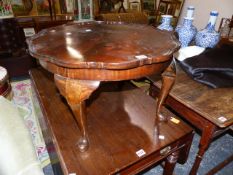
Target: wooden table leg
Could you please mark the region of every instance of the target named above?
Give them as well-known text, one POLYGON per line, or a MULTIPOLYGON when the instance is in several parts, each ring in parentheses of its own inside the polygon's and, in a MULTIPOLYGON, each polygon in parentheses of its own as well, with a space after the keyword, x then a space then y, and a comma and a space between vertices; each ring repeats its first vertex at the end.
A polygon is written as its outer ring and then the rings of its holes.
POLYGON ((161 109, 173 85, 175 81, 176 73, 176 69, 175 64, 173 61, 167 69, 166 69, 162 75, 162 85, 161 89, 159 93, 158 100, 156 108, 156 120, 165 121, 167 120, 167 117, 162 115, 161 113, 161 109))
POLYGON ((215 126, 211 124, 206 124, 205 128, 203 129, 199 145, 199 150, 195 159, 194 165, 193 165, 191 170, 189 174, 192 175, 196 175, 200 164, 204 155, 204 154, 208 148, 212 140, 216 126, 215 126))
POLYGON ((80 129, 81 133, 81 137, 78 141, 77 145, 78 145, 80 151, 83 152, 87 150, 89 146, 87 129, 86 120, 86 113, 85 100, 89 98, 93 91, 97 89, 100 83, 99 81, 95 81, 81 80, 67 78, 59 75, 56 75, 55 73, 54 77, 55 83, 60 92, 66 99, 74 115, 80 129))
POLYGON ((189 135, 185 141, 185 146, 179 150, 181 151, 179 152, 183 153, 179 155, 178 163, 183 164, 185 164, 188 158, 190 150, 190 148, 192 144, 194 133, 193 131, 193 133, 189 135))
POLYGON ((179 150, 178 150, 174 152, 166 158, 165 164, 164 168, 163 175, 172 175, 173 172, 177 161, 179 156, 179 150))

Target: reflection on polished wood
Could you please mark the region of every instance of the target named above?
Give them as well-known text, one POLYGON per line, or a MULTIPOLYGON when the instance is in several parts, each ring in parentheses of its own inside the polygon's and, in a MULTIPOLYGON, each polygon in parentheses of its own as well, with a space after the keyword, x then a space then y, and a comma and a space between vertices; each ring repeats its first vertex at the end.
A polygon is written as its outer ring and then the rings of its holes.
MULTIPOLYGON (((114 22, 87 22, 83 23, 73 23, 44 30, 27 40, 30 54, 37 58, 42 66, 49 71, 55 74, 55 80, 61 93, 67 100, 76 118, 81 130, 83 130, 83 136, 88 137, 85 125, 85 112, 85 100, 98 85, 90 89, 88 83, 82 83, 82 87, 79 91, 80 94, 87 92, 86 89, 89 89, 88 94, 85 98, 79 100, 79 95, 74 95, 76 87, 80 85, 79 80, 96 81, 116 81, 134 79, 153 74, 161 74, 168 66, 172 59, 172 54, 180 47, 179 43, 172 33, 159 30, 151 26, 136 24, 126 24, 114 22), (69 91, 64 92, 62 87, 66 87, 69 82, 69 91), (74 96, 75 100, 70 100, 69 96, 74 96), (64 77, 63 80, 58 79, 59 76, 64 77), (68 81, 75 79, 72 83, 68 81), (76 106, 75 108, 71 106, 76 106)), ((84 138, 85 145, 88 147, 88 140, 84 138)), ((161 97, 161 104, 163 104, 165 97, 161 97)), ((171 88, 165 88, 166 91, 171 88)), ((162 94, 166 96, 167 92, 162 94)))
POLYGON ((66 102, 58 92, 54 83, 52 74, 41 68, 31 70, 30 74, 32 82, 33 88, 36 92, 36 96, 39 100, 40 106, 44 115, 40 115, 39 121, 49 148, 51 149, 51 141, 53 141, 64 175, 68 175, 73 173, 79 175, 105 175, 109 174, 134 175, 162 161, 165 161, 164 175, 172 175, 173 170, 176 163, 184 163, 187 159, 193 136, 192 130, 193 129, 165 108, 161 110, 168 118, 167 122, 158 121, 154 122, 155 109, 156 101, 140 89, 135 87, 127 81, 121 82, 108 82, 102 83, 98 89, 91 96, 87 101, 86 105, 87 113, 87 127, 89 136, 90 146, 88 150, 81 153, 76 145, 76 140, 82 135, 66 102), (180 122, 176 123, 172 122, 171 117, 175 118, 180 122), (164 136, 162 140, 158 137, 164 136))

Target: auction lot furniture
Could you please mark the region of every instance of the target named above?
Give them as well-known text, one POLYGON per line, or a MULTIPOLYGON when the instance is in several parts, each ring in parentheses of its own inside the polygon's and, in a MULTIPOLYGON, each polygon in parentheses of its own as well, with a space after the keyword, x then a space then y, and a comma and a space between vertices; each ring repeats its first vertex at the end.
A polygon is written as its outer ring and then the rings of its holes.
MULTIPOLYGON (((190 173, 192 175, 196 174, 203 156, 210 144, 213 139, 229 129, 233 122, 233 107, 232 109, 233 101, 233 88, 223 88, 213 89, 206 86, 193 80, 184 72, 177 65, 177 72, 176 81, 174 86, 166 101, 166 105, 171 108, 179 114, 185 119, 202 132, 200 141, 199 146, 199 150, 196 157, 194 164, 190 173)), ((150 88, 150 96, 157 97, 161 83, 156 76, 152 76, 148 78, 152 81, 150 88)), ((216 172, 227 163, 233 160, 233 156, 230 156, 228 160, 216 169, 209 172, 209 175, 216 172)))
POLYGON ((35 35, 28 40, 30 54, 37 58, 42 66, 53 74, 48 75, 37 70, 30 73, 37 93, 49 128, 65 174, 113 174, 117 173, 134 174, 141 171, 155 163, 166 158, 164 174, 171 174, 178 158, 178 152, 184 152, 179 160, 183 163, 187 158, 193 130, 167 111, 163 111, 162 104, 174 81, 174 75, 172 67, 168 67, 172 59, 172 55, 180 46, 173 34, 169 32, 159 30, 147 25, 133 24, 125 24, 114 22, 86 22, 84 23, 73 23, 44 30, 35 35), (100 82, 129 80, 153 74, 160 74, 166 70, 163 76, 163 86, 157 104, 150 97, 128 85, 121 83, 117 85, 105 83, 100 86, 100 82), (61 98, 60 92, 65 99, 61 98), (99 86, 98 90, 92 94, 99 86))
POLYGON ((73 23, 44 30, 35 35, 27 40, 30 54, 39 60, 40 65, 54 74, 55 83, 61 93, 66 99, 73 112, 82 134, 77 144, 81 152, 87 151, 89 144, 86 117, 87 113, 86 111, 85 102, 90 96, 99 86, 100 82, 105 81, 115 81, 128 80, 142 77, 153 74, 160 74, 168 67, 167 72, 163 74, 164 84, 157 105, 156 115, 155 119, 160 119, 167 120, 160 112, 164 100, 171 87, 174 80, 174 74, 171 67, 168 66, 172 59, 172 54, 179 49, 179 43, 172 33, 158 30, 151 26, 136 24, 125 24, 114 22, 82 22, 78 23, 73 23))
POLYGON ((76 144, 76 140, 82 135, 77 125, 70 109, 66 102, 58 92, 54 82, 52 74, 41 68, 37 68, 30 71, 31 80, 43 113, 39 119, 47 144, 52 140, 57 152, 64 175, 72 174, 83 175, 128 174, 135 174, 157 163, 161 163, 161 160, 165 160, 164 170, 163 174, 168 175, 172 175, 176 161, 184 164, 187 158, 193 135, 192 129, 186 124, 169 111, 163 108, 162 113, 169 118, 167 122, 155 120, 156 108, 156 101, 152 98, 144 93, 142 90, 131 85, 128 81, 124 82, 110 82, 101 84, 100 88, 87 100, 87 125, 90 143, 90 148, 84 152, 80 152, 76 144))

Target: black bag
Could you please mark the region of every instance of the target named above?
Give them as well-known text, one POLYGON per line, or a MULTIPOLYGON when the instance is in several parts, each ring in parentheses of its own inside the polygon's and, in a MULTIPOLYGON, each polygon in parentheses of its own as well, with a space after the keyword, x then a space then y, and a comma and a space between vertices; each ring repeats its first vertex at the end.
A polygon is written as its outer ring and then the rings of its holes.
POLYGON ((195 80, 199 82, 207 85, 213 88, 229 87, 233 87, 233 44, 224 44, 220 46, 212 49, 207 49, 202 53, 199 55, 188 58, 183 61, 179 61, 179 63, 183 70, 190 76, 195 80))

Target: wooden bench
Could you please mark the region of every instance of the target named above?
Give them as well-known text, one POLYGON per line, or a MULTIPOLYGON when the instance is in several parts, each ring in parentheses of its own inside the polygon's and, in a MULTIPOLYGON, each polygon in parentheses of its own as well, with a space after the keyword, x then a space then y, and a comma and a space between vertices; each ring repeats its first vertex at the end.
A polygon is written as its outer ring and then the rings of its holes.
POLYGON ((52 74, 41 68, 30 70, 30 75, 35 92, 34 101, 38 100, 43 113, 39 119, 47 145, 53 143, 57 153, 64 174, 68 175, 74 173, 81 175, 87 174, 92 175, 119 174, 135 174, 165 160, 164 175, 172 175, 176 161, 183 164, 187 159, 193 135, 193 130, 186 124, 166 109, 163 110, 164 115, 168 116, 168 122, 161 122, 155 121, 155 109, 156 101, 137 88, 126 82, 120 83, 103 83, 99 89, 95 92, 87 102, 87 120, 90 144, 90 148, 85 152, 81 153, 76 145, 76 141, 80 136, 80 132, 71 111, 64 98, 59 94, 54 83, 52 74))

